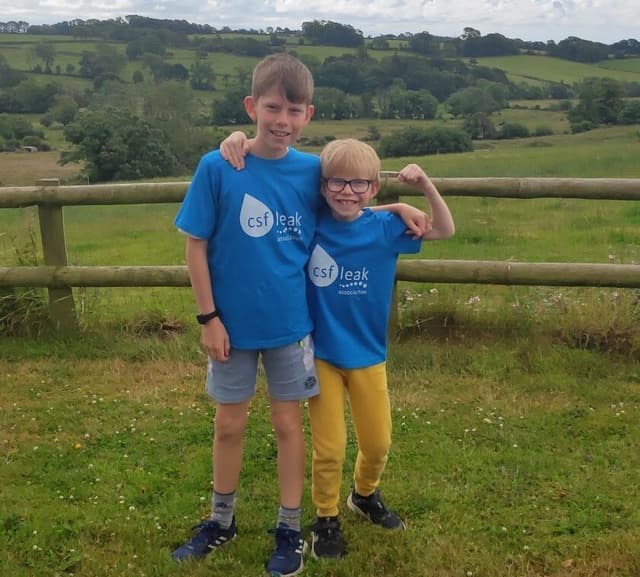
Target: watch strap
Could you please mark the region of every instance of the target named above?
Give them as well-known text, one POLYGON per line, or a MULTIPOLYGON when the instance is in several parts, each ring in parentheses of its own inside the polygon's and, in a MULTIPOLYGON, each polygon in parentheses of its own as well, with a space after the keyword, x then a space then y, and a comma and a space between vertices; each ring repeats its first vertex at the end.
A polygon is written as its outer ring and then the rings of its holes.
POLYGON ((204 314, 200 314, 196 315, 196 319, 197 321, 200 325, 204 325, 206 324, 213 319, 219 316, 219 312, 217 310, 213 310, 212 312, 204 314))

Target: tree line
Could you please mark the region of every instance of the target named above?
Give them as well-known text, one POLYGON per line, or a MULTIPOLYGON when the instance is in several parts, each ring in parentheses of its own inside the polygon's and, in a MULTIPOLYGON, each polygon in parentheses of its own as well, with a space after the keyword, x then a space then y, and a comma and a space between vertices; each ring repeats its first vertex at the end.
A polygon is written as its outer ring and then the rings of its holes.
MULTIPOLYGON (((250 69, 237 69, 235 74, 224 74, 224 90, 217 89, 219 77, 206 54, 222 41, 218 36, 203 35, 189 67, 168 62, 172 39, 186 30, 170 28, 165 35, 152 33, 154 22, 143 18, 137 27, 146 31, 127 39, 124 54, 110 42, 96 41, 93 50, 83 50, 76 66, 68 63, 66 73, 75 73, 93 81, 90 89, 74 89, 56 80, 56 45, 45 36, 33 46, 39 77, 12 68, 0 53, 0 151, 30 144, 47 148, 42 130, 8 115, 40 113, 42 126, 56 124, 64 128, 65 138, 74 146, 61 157, 63 162, 85 160, 85 176, 94 182, 191 173, 202 153, 217 145, 227 132, 217 127, 248 122, 241 102, 250 89, 250 69), (127 61, 140 63, 130 79, 121 76, 127 61), (210 92, 207 105, 199 95, 210 92)), ((508 106, 511 99, 554 99, 563 102, 574 133, 605 124, 640 124, 640 104, 624 99, 629 96, 640 96, 640 83, 621 83, 611 79, 587 79, 580 84, 552 83, 535 85, 510 81, 502 70, 428 54, 431 40, 426 33, 409 37, 410 50, 391 51, 388 56, 373 58, 370 45, 360 44, 355 52, 321 59, 314 56, 299 55, 312 71, 316 84, 314 99, 317 118, 336 120, 361 118, 429 120, 444 114, 458 120, 455 128, 438 129, 419 127, 390 135, 378 141, 380 156, 416 155, 471 150, 473 139, 518 138, 531 135, 525 126, 506 122, 496 127, 491 114, 508 106), (573 107, 568 99, 577 98, 579 103, 573 107)), ((238 37, 224 40, 225 52, 244 55, 259 45, 256 57, 284 49, 295 54, 296 46, 275 41, 238 37)), ((339 24, 315 21, 302 29, 313 42, 325 42, 343 30, 339 24)), ((483 38, 477 30, 465 28, 464 41, 477 41, 483 38)), ((105 29, 117 31, 122 23, 107 21, 105 29)), ((361 33, 349 27, 350 43, 361 37, 361 33)), ((534 134, 548 134, 551 130, 540 126, 534 134)), ((273 36, 285 33, 280 29, 271 31, 273 36)))
POLYGON ((428 31, 395 35, 388 34, 366 39, 361 31, 350 25, 324 20, 318 20, 303 22, 299 31, 283 27, 269 27, 260 30, 244 28, 233 30, 226 26, 219 29, 207 24, 191 23, 185 20, 158 19, 134 15, 105 20, 88 20, 76 19, 48 25, 30 25, 25 22, 0 22, 0 32, 25 32, 36 35, 67 35, 76 38, 93 38, 121 42, 135 41, 139 36, 161 36, 164 42, 175 47, 196 49, 200 47, 210 51, 224 51, 230 41, 221 40, 220 35, 231 33, 245 37, 256 37, 263 44, 265 39, 274 44, 283 44, 287 38, 306 44, 357 48, 368 43, 371 48, 381 50, 406 50, 434 57, 476 57, 510 55, 525 52, 543 54, 573 61, 594 63, 611 57, 620 58, 640 55, 640 42, 635 39, 624 39, 611 44, 596 42, 571 36, 557 43, 553 40, 543 41, 528 41, 506 37, 498 33, 483 34, 473 27, 466 27, 458 37, 452 37, 431 35, 428 31), (219 37, 212 43, 208 37, 219 37), (390 41, 396 41, 392 47, 390 41))

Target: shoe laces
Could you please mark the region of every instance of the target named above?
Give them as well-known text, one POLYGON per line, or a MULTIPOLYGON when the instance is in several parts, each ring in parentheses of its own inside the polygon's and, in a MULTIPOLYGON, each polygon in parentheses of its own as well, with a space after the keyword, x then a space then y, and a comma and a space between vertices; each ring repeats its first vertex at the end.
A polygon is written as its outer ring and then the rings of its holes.
POLYGON ((221 528, 219 522, 208 519, 192 527, 192 530, 200 529, 200 531, 193 536, 191 540, 191 544, 209 543, 211 540, 211 534, 219 532, 221 528))
POLYGON ((300 543, 300 532, 295 530, 282 527, 278 527, 270 530, 268 532, 275 534, 275 555, 280 556, 286 556, 289 551, 295 551, 298 547, 300 543))

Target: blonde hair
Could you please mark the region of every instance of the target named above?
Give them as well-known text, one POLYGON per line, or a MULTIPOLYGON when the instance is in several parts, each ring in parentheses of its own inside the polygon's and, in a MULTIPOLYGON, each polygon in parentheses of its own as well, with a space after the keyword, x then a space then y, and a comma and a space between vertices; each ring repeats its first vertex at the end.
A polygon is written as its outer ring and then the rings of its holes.
POLYGON ((313 96, 314 84, 311 72, 301 61, 286 53, 278 53, 266 57, 255 66, 252 77, 252 97, 256 100, 272 89, 276 88, 291 102, 298 104, 310 104, 313 96))
POLYGON ((374 149, 368 144, 356 139, 349 138, 345 139, 337 139, 332 141, 325 146, 320 155, 322 174, 323 177, 331 177, 341 170, 360 172, 364 173, 370 180, 378 181, 381 164, 380 158, 374 149))

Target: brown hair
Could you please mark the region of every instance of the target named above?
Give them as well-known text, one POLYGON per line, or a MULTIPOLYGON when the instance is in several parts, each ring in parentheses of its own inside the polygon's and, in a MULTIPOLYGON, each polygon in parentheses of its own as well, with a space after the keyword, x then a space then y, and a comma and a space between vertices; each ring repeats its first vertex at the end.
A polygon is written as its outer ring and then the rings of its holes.
POLYGON ((374 149, 368 144, 352 138, 334 140, 327 144, 321 152, 320 157, 323 178, 334 176, 337 171, 341 170, 348 170, 363 171, 370 180, 378 181, 381 164, 380 158, 374 149))
POLYGON ((253 72, 252 81, 252 97, 256 100, 270 90, 276 88, 291 102, 298 104, 310 104, 313 96, 314 84, 311 72, 301 61, 286 53, 278 53, 266 57, 256 65, 253 72))

